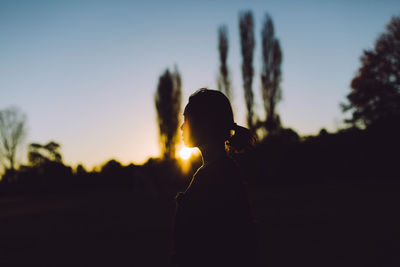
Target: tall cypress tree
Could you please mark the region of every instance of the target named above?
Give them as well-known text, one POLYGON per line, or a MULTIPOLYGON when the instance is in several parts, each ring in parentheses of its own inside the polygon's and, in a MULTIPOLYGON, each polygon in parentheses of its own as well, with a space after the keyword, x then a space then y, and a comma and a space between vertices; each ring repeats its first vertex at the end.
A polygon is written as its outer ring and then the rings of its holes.
POLYGON ((181 110, 181 100, 182 96, 181 85, 181 77, 176 67, 172 74, 168 69, 160 76, 155 98, 155 105, 157 113, 157 120, 159 128, 159 136, 161 149, 163 158, 168 159, 175 158, 176 146, 178 140, 179 118, 181 110))
POLYGON ((228 38, 228 29, 226 25, 223 25, 219 27, 218 32, 218 41, 219 39, 218 45, 220 64, 218 80, 218 89, 222 92, 231 100, 232 100, 231 84, 230 82, 229 71, 227 65, 227 59, 229 47, 228 38))
POLYGON ((280 85, 281 81, 281 75, 282 53, 279 42, 275 37, 274 32, 274 27, 273 22, 270 16, 266 14, 261 34, 262 40, 262 57, 261 88, 266 118, 264 126, 270 135, 272 133, 280 128, 280 120, 279 116, 276 112, 276 107, 281 98, 281 89, 280 85))
POLYGON ((251 11, 246 11, 239 14, 239 24, 241 44, 242 64, 242 73, 244 93, 245 100, 246 104, 247 114, 247 124, 251 131, 255 132, 255 124, 254 99, 254 95, 252 89, 252 84, 254 72, 253 65, 253 57, 255 44, 254 31, 254 21, 253 16, 251 11))

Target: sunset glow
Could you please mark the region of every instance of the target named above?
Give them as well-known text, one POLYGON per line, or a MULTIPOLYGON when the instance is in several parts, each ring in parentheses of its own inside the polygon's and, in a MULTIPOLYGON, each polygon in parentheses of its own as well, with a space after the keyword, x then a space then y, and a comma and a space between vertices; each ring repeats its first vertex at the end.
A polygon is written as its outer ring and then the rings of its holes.
POLYGON ((192 150, 194 149, 189 148, 184 146, 184 147, 181 148, 179 152, 179 155, 181 159, 186 160, 190 158, 192 154, 192 150))

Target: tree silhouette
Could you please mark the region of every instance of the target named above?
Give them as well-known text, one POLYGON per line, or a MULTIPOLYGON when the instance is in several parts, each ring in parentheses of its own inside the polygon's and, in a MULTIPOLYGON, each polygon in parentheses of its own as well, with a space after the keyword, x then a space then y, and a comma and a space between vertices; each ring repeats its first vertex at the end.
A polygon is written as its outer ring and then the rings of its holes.
POLYGON ((83 165, 81 164, 79 164, 76 169, 76 175, 81 177, 87 175, 88 172, 87 171, 83 165))
POLYGON ((218 32, 218 37, 219 43, 218 45, 220 61, 220 68, 218 80, 218 89, 221 91, 232 101, 232 97, 231 86, 228 68, 227 65, 227 57, 229 48, 228 39, 228 29, 226 25, 223 25, 219 27, 218 32))
POLYGON ((179 118, 181 110, 181 77, 176 67, 172 74, 168 69, 160 76, 155 98, 155 103, 157 114, 157 120, 159 128, 159 135, 162 154, 165 159, 171 159, 175 157, 176 145, 178 138, 179 118))
POLYGON ((244 92, 245 99, 247 111, 247 124, 251 131, 255 131, 255 124, 254 101, 254 95, 252 89, 252 83, 254 71, 253 66, 253 56, 255 44, 254 31, 254 23, 253 16, 251 11, 246 11, 239 14, 239 23, 241 43, 242 63, 242 72, 244 92))
POLYGON ((43 145, 36 143, 31 143, 28 147, 28 160, 31 165, 36 167, 41 166, 50 162, 62 163, 62 157, 60 151, 59 151, 61 146, 57 143, 53 141, 50 141, 50 142, 44 145, 43 145))
POLYGON ((113 176, 119 176, 123 167, 121 164, 121 163, 114 159, 112 159, 110 160, 102 166, 101 171, 102 174, 106 176, 112 177, 113 176))
POLYGON ((377 39, 373 50, 365 50, 361 58, 362 65, 351 83, 351 92, 347 97, 349 103, 342 103, 341 105, 344 112, 348 111, 352 111, 352 117, 345 121, 363 127, 367 127, 376 122, 400 116, 400 21, 400 17, 392 17, 391 21, 386 27, 386 32, 382 33, 377 39))
POLYGON ((18 146, 20 146, 24 137, 26 130, 25 125, 26 117, 17 107, 11 107, 0 111, 0 159, 5 160, 9 164, 3 163, 6 170, 15 171, 15 159, 18 146))
POLYGON ((61 147, 57 142, 51 141, 46 144, 42 145, 37 143, 33 143, 29 144, 28 149, 28 161, 30 166, 26 166, 30 173, 28 180, 33 181, 36 179, 36 182, 41 185, 48 189, 51 187, 54 189, 58 188, 64 190, 63 187, 69 180, 73 176, 72 168, 63 164, 61 152, 60 151, 61 147))
POLYGON ((274 27, 273 22, 270 16, 266 14, 261 34, 262 36, 262 59, 261 88, 266 118, 264 126, 270 134, 279 129, 280 127, 280 120, 279 116, 276 112, 276 105, 281 99, 281 90, 280 86, 281 78, 281 72, 282 54, 279 42, 274 35, 274 27))

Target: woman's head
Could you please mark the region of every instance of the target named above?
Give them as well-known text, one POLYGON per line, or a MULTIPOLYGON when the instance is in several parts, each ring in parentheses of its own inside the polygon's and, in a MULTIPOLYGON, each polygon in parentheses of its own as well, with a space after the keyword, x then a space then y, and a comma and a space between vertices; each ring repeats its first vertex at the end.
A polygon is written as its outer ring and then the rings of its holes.
MULTIPOLYGON (((202 88, 197 91, 189 97, 189 101, 184 110, 184 122, 181 128, 183 132, 183 137, 185 145, 189 147, 203 147, 213 145, 223 144, 227 141, 230 142, 240 137, 237 135, 240 131, 243 135, 245 129, 249 138, 253 138, 253 137, 248 130, 235 124, 232 109, 229 100, 224 94, 219 91, 202 88), (234 135, 231 134, 232 130, 236 131, 234 135)), ((241 140, 242 145, 247 146, 247 144, 243 144, 243 137, 242 135, 241 140)), ((251 142, 255 140, 251 141, 247 139, 245 142, 251 142)))

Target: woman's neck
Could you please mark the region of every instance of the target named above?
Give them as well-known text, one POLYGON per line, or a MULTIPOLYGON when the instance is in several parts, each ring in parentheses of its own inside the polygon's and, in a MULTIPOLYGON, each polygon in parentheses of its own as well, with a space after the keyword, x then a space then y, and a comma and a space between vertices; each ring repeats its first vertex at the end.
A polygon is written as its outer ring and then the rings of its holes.
POLYGON ((219 145, 221 144, 217 145, 201 147, 200 149, 202 157, 203 162, 203 166, 207 165, 225 156, 226 156, 225 145, 225 144, 219 145))

